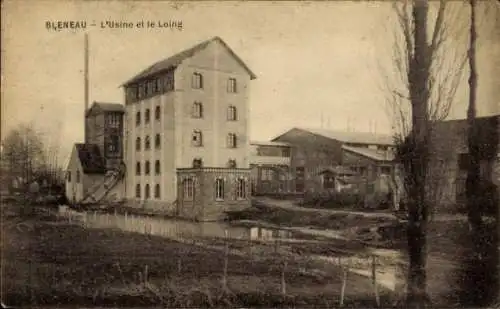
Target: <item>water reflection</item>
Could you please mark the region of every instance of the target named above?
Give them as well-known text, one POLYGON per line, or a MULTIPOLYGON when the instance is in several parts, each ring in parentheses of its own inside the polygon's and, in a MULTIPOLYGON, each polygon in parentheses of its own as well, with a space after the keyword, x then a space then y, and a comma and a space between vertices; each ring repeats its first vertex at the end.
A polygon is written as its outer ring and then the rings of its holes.
POLYGON ((121 214, 112 214, 96 212, 77 212, 63 206, 59 208, 59 214, 73 220, 82 222, 87 228, 116 228, 125 231, 177 239, 184 238, 201 237, 222 238, 227 236, 232 239, 259 240, 268 241, 276 239, 287 239, 296 236, 291 231, 259 227, 256 226, 252 227, 232 225, 224 222, 193 222, 180 220, 121 214))

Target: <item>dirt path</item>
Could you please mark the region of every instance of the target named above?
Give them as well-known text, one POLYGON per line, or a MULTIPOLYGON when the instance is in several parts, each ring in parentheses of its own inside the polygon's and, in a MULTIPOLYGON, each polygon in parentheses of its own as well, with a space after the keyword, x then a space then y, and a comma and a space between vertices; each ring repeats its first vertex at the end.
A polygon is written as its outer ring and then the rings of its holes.
POLYGON ((372 212, 374 213, 348 210, 326 209, 315 208, 311 208, 303 207, 295 205, 293 201, 289 200, 280 200, 264 197, 259 197, 255 199, 267 206, 283 208, 284 209, 296 211, 311 212, 326 214, 330 215, 333 214, 345 214, 358 215, 366 217, 381 218, 395 219, 396 218, 392 213, 372 212))

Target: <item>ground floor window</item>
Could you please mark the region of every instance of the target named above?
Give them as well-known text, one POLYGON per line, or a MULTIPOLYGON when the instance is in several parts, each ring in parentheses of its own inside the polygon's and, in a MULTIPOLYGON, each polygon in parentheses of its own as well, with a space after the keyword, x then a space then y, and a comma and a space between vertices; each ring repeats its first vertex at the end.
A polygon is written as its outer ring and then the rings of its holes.
POLYGON ((237 198, 240 199, 245 199, 246 197, 246 183, 245 179, 241 178, 239 178, 237 184, 237 198))
POLYGON ((136 198, 140 198, 141 196, 141 189, 140 184, 136 184, 136 198))
POLYGON ((220 178, 217 178, 215 182, 215 199, 218 200, 223 200, 224 198, 224 179, 220 178))
POLYGON ((194 181, 192 178, 188 178, 184 180, 183 185, 183 193, 184 199, 189 200, 193 199, 194 193, 194 181))

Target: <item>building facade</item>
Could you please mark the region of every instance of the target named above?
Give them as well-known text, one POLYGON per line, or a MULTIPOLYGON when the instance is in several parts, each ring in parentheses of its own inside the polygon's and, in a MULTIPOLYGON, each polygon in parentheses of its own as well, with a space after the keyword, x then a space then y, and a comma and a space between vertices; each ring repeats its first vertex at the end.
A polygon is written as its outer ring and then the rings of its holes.
MULTIPOLYGON (((432 134, 431 143, 432 150, 430 174, 429 178, 432 183, 432 188, 437 188, 440 190, 432 190, 434 195, 433 197, 442 208, 451 208, 455 209, 464 207, 465 199, 465 183, 467 175, 467 167, 469 159, 467 140, 467 119, 458 119, 456 120, 443 121, 435 124, 432 134)), ((490 185, 496 188, 497 197, 499 193, 500 181, 499 169, 500 163, 500 115, 476 118, 478 144, 480 145, 481 152, 480 165, 480 177, 483 184, 490 185)))
POLYGON ((264 142, 252 141, 250 144, 250 160, 252 187, 252 195, 259 195, 287 194, 293 192, 291 182, 290 162, 291 158, 291 148, 289 144, 277 142, 264 142))
POLYGON ((228 210, 250 206, 250 172, 248 131, 249 127, 249 93, 250 81, 256 77, 242 61, 220 38, 216 37, 153 65, 124 84, 125 96, 125 161, 127 166, 126 189, 126 199, 143 207, 186 215, 192 213, 195 219, 207 219, 228 210))
MULTIPOLYGON (((348 149, 361 151, 370 149, 375 151, 384 152, 392 151, 393 147, 393 140, 391 136, 360 132, 348 132, 319 129, 305 128, 294 128, 271 140, 275 142, 287 143, 290 147, 291 156, 290 161, 290 190, 296 193, 313 192, 319 192, 332 189, 326 187, 330 183, 335 183, 335 181, 331 181, 334 174, 342 178, 346 174, 345 170, 341 174, 330 172, 336 170, 340 167, 344 167, 362 175, 371 171, 372 160, 365 160, 365 157, 357 154, 348 153, 348 149)), ((377 173, 370 174, 371 179, 377 178, 377 173)))
POLYGON ((124 108, 122 104, 94 102, 85 114, 85 143, 77 143, 73 147, 66 173, 66 198, 72 203, 93 203, 104 200, 111 201, 121 200, 125 197, 124 190, 124 183, 125 166, 123 160, 124 155, 123 148, 123 124, 124 108))

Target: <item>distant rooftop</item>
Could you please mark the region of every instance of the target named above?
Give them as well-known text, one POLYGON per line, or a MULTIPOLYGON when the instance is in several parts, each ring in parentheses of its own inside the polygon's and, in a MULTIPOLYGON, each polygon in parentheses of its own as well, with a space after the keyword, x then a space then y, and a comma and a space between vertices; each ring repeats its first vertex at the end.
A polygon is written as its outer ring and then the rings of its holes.
POLYGON ((359 132, 337 131, 324 129, 300 127, 296 127, 292 129, 275 138, 275 140, 293 130, 298 130, 308 132, 313 134, 318 135, 331 139, 337 140, 344 143, 361 144, 386 145, 393 145, 394 143, 393 137, 389 135, 371 133, 367 132, 359 132))
POLYGON ((283 142, 265 141, 250 141, 250 145, 267 146, 277 146, 290 147, 290 144, 283 142))
POLYGON ((357 147, 347 146, 343 145, 342 148, 343 149, 354 153, 368 158, 377 161, 393 161, 395 158, 394 152, 389 150, 381 150, 373 149, 362 147, 357 147))

